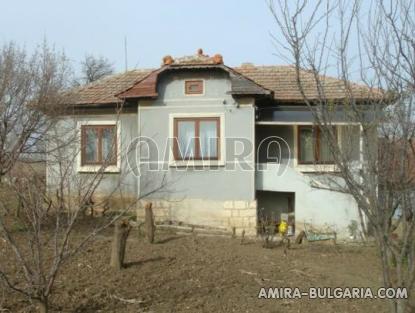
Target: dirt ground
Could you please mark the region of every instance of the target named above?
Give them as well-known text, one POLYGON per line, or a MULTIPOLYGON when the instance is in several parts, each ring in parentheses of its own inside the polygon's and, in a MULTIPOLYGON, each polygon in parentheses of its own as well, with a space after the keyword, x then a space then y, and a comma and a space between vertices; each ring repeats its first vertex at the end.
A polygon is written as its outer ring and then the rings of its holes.
MULTIPOLYGON (((312 300, 304 298, 297 300, 258 299, 260 287, 298 287, 305 290, 309 287, 380 287, 381 272, 374 247, 315 245, 315 244, 292 246, 285 258, 282 248, 264 249, 259 241, 249 241, 242 245, 239 239, 193 235, 178 235, 169 231, 158 231, 155 244, 150 244, 138 235, 137 230, 132 231, 128 240, 126 259, 128 265, 120 273, 109 268, 112 228, 97 237, 84 251, 62 269, 56 284, 56 291, 51 300, 52 312, 59 312, 265 312, 385 312, 388 308, 386 300, 312 300)), ((0 290, 0 312, 30 312, 34 311, 29 302, 18 295, 0 290)), ((13 266, 10 251, 6 250, 4 243, 0 243, 1 252, 0 263, 9 268, 13 266)), ((87 225, 77 230, 74 240, 79 240, 88 229, 87 225)))

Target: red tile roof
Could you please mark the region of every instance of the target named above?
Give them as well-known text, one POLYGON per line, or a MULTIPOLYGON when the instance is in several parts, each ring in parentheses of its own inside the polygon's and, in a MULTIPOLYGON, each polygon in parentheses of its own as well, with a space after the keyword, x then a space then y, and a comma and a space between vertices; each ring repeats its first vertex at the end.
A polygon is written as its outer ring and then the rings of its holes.
POLYGON ((109 76, 87 85, 72 90, 73 104, 79 105, 86 104, 106 104, 119 102, 121 100, 115 95, 131 87, 135 83, 143 78, 153 71, 152 69, 142 69, 138 70, 133 70, 123 73, 109 76))
MULTIPOLYGON (((88 85, 76 89, 72 91, 73 99, 72 103, 76 105, 99 104, 107 104, 119 102, 120 100, 117 95, 134 88, 144 88, 148 94, 151 90, 152 96, 157 96, 154 83, 157 74, 163 67, 157 70, 147 69, 133 70, 120 74, 110 76, 88 85), (145 84, 136 84, 139 82, 145 82, 145 84)), ((294 66, 262 66, 247 65, 233 68, 233 70, 257 84, 257 86, 273 91, 275 100, 287 102, 302 102, 303 99, 297 86, 295 70, 294 66)), ((327 99, 345 99, 346 91, 343 81, 330 77, 323 76, 321 79, 324 85, 325 95, 327 99)), ((302 71, 302 79, 306 95, 311 99, 318 99, 318 95, 314 77, 311 72, 306 71, 302 71)), ((369 88, 363 85, 353 84, 351 85, 355 98, 366 99, 371 92, 369 88)), ((186 59, 183 59, 184 63, 170 65, 172 69, 177 66, 184 67, 189 65, 186 59)), ((190 66, 196 66, 192 62, 190 66)))
MULTIPOLYGON (((280 101, 293 102, 302 102, 303 98, 297 84, 295 67, 287 65, 281 66, 256 66, 248 64, 234 69, 240 73, 266 88, 273 90, 275 99, 280 101)), ((344 81, 332 77, 324 76, 319 76, 323 85, 326 99, 342 99, 346 98, 346 89, 344 81)), ((318 91, 315 77, 310 71, 302 71, 300 76, 305 94, 309 99, 319 99, 318 91)), ((350 86, 355 98, 365 99, 369 96, 370 90, 367 86, 352 83, 350 86)))

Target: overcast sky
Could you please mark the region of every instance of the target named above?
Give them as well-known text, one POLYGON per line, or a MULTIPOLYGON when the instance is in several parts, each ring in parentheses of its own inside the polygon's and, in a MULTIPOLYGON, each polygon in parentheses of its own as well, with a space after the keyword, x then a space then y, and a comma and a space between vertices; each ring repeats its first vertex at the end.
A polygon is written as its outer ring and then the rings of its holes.
POLYGON ((124 37, 127 37, 128 47, 128 68, 143 67, 158 67, 164 55, 180 56, 194 54, 198 48, 203 48, 206 54, 222 53, 226 65, 238 65, 244 62, 252 62, 256 64, 279 64, 284 62, 273 54, 275 49, 269 33, 277 30, 264 0, 212 0, 208 1, 182 0, 68 0, 64 1, 50 0, 15 0, 2 2, 0 9, 0 44, 12 40, 31 49, 45 38, 59 49, 64 49, 66 53, 73 61, 75 66, 87 54, 102 55, 113 61, 118 72, 124 70, 124 37))

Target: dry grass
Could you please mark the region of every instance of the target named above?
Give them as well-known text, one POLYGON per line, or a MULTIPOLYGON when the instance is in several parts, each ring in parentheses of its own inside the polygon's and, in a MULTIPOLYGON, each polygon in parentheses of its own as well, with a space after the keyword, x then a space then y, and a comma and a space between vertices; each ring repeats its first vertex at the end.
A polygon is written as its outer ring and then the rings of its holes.
MULTIPOLYGON (((331 312, 384 312, 388 309, 384 300, 261 300, 257 298, 260 287, 281 287, 290 286, 304 288, 315 286, 345 286, 380 287, 381 273, 376 252, 373 247, 329 246, 312 245, 304 246, 294 246, 284 258, 283 249, 263 249, 261 243, 248 241, 242 246, 239 239, 208 237, 193 235, 177 235, 167 231, 157 232, 155 244, 148 244, 144 238, 138 236, 137 231, 132 231, 128 240, 126 258, 127 267, 120 272, 112 270, 109 265, 112 234, 113 229, 109 229, 102 234, 81 254, 63 268, 56 285, 56 292, 52 299, 52 309, 57 312, 207 312, 331 312)), ((30 312, 32 308, 27 301, 14 294, 7 294, 3 307, 15 312, 30 312)), ((4 265, 12 272, 18 273, 10 251, 0 242, 0 264, 4 265)), ((73 241, 79 241, 98 220, 89 218, 83 221, 76 231, 73 241)))

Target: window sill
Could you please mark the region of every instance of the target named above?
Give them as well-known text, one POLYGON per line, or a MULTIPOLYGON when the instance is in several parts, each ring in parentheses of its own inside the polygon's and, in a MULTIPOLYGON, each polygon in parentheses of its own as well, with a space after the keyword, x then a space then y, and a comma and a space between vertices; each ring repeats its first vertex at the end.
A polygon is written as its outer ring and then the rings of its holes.
POLYGON ((210 167, 225 166, 225 162, 222 160, 173 160, 169 162, 169 167, 210 167))
POLYGON ((334 164, 297 164, 295 168, 299 171, 302 172, 339 172, 339 171, 338 167, 334 164))
MULTIPOLYGON (((83 173, 95 173, 99 171, 102 167, 103 166, 97 165, 83 165, 85 166, 81 166, 78 168, 78 172, 83 173)), ((103 169, 103 172, 106 173, 118 173, 120 172, 120 168, 116 165, 110 165, 103 169)))

